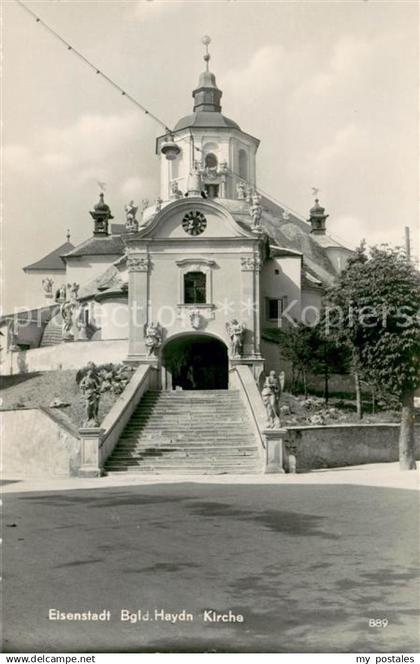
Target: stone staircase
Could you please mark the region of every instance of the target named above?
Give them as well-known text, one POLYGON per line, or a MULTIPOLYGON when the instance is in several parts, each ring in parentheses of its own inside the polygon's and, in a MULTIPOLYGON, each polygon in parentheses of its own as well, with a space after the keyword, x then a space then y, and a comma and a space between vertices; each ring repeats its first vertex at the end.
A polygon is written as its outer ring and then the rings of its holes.
POLYGON ((262 469, 262 451, 251 427, 248 414, 238 391, 230 390, 201 390, 199 391, 147 392, 134 413, 112 454, 106 462, 105 469, 108 475, 127 473, 178 474, 243 474, 260 473, 262 469))
POLYGON ((63 342, 62 333, 62 325, 63 321, 62 318, 61 313, 57 312, 50 320, 45 327, 40 345, 40 347, 45 347, 57 345, 63 342))

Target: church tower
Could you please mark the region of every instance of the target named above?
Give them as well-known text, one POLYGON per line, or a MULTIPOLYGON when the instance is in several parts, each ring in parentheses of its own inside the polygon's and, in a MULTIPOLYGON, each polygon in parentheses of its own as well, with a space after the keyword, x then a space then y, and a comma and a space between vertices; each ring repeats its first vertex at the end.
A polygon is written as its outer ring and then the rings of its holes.
POLYGON ((237 187, 240 182, 255 189, 256 183, 256 154, 259 144, 259 140, 241 130, 238 124, 222 114, 221 99, 223 94, 217 85, 215 76, 209 69, 210 54, 207 49, 211 38, 206 36, 202 39, 206 49, 204 57, 206 68, 199 78, 199 82, 192 94, 194 100, 193 113, 182 118, 176 124, 171 137, 163 135, 157 139, 157 151, 161 159, 161 197, 164 201, 177 196, 176 191, 197 195, 198 182, 209 198, 237 199, 237 187), (179 153, 175 159, 167 159, 161 150, 169 138, 179 147, 179 153))

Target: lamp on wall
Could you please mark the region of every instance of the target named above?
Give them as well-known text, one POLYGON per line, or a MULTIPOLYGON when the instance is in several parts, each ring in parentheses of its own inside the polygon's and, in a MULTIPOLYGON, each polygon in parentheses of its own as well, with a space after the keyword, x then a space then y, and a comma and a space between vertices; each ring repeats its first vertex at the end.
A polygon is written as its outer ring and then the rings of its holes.
POLYGON ((161 149, 161 153, 165 156, 167 160, 171 161, 175 160, 181 151, 180 147, 175 143, 173 135, 169 135, 168 139, 163 142, 161 149))

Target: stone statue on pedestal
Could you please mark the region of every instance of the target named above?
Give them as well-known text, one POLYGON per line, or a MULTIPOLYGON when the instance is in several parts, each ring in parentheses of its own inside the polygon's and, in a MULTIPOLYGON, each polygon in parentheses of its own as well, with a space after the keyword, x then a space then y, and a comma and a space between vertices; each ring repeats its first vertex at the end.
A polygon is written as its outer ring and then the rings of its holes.
POLYGON ((237 199, 240 200, 246 200, 246 187, 244 183, 243 182, 239 182, 237 185, 236 190, 237 188, 237 199))
POLYGON ((79 331, 78 338, 79 341, 88 341, 88 336, 87 332, 88 328, 88 310, 86 305, 81 305, 77 311, 76 322, 77 327, 79 331))
POLYGON ((52 298, 53 296, 53 286, 54 282, 52 278, 48 277, 47 277, 42 280, 42 286, 43 292, 46 298, 52 298))
POLYGON ((243 346, 245 333, 246 329, 244 324, 240 324, 236 319, 234 319, 225 325, 231 341, 231 354, 232 358, 238 358, 242 356, 243 352, 243 346))
POLYGON ((273 429, 277 429, 281 427, 280 418, 279 403, 281 391, 281 384, 274 371, 270 371, 269 375, 265 379, 261 395, 266 410, 267 420, 267 427, 273 429))
POLYGON ((74 303, 76 302, 78 298, 78 294, 80 286, 75 282, 72 284, 68 284, 67 289, 69 300, 74 303))
POLYGON ((57 302, 65 302, 66 300, 66 287, 64 284, 57 290, 56 294, 56 298, 55 298, 57 302))
POLYGON ((171 182, 171 190, 170 197, 172 200, 176 200, 182 198, 183 198, 183 194, 181 190, 179 189, 177 181, 175 181, 175 180, 171 182))
POLYGON ((160 326, 157 322, 157 324, 151 322, 145 324, 144 329, 145 344, 147 349, 147 357, 151 357, 151 356, 156 354, 161 344, 162 340, 162 334, 160 326))
POLYGON ((85 399, 85 408, 86 418, 84 424, 87 427, 95 427, 99 426, 99 419, 98 415, 100 395, 100 382, 96 366, 93 362, 89 362, 87 366, 87 372, 80 382, 79 387, 83 394, 85 399))
POLYGON ((138 231, 138 222, 136 216, 138 209, 134 204, 134 200, 131 200, 128 205, 124 208, 126 216, 126 230, 130 233, 138 231))
POLYGON ((252 204, 250 208, 250 214, 252 221, 253 225, 253 229, 259 229, 261 225, 262 212, 261 199, 260 195, 256 193, 252 196, 252 204))
POLYGON ((75 303, 70 301, 66 301, 61 304, 60 311, 62 318, 62 334, 63 340, 67 341, 71 341, 74 337, 73 330, 73 314, 75 307, 75 303))

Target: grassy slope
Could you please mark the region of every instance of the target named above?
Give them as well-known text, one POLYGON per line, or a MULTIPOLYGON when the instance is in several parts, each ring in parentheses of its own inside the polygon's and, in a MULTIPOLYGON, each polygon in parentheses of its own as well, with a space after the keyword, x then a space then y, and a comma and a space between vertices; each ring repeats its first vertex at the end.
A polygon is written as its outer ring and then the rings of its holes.
MULTIPOLYGON (((48 406, 56 398, 71 405, 65 408, 53 409, 59 411, 67 416, 73 424, 80 427, 85 417, 83 399, 75 380, 76 372, 72 369, 39 373, 24 374, 13 376, 0 376, 0 382, 2 409, 16 408, 20 406, 29 407, 48 406)), ((116 400, 115 396, 107 392, 101 396, 99 411, 100 421, 104 418, 116 400)))

